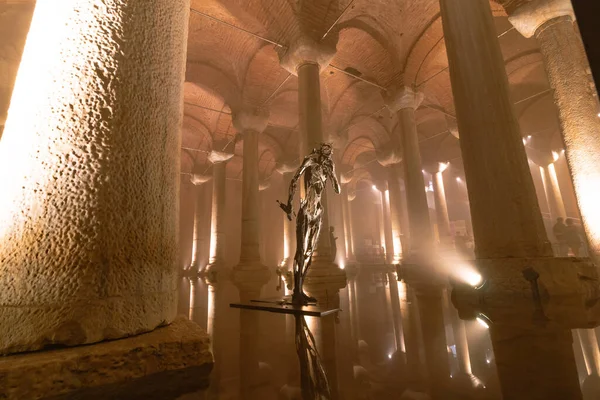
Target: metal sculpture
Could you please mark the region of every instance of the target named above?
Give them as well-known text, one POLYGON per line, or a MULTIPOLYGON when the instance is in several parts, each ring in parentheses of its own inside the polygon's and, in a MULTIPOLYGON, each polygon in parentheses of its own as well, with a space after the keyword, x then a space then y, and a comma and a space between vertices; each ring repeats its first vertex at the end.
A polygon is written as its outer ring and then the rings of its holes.
POLYGON ((291 304, 300 305, 306 305, 317 301, 303 292, 303 286, 304 280, 312 261, 312 255, 316 249, 321 229, 323 208, 321 200, 328 179, 330 179, 336 193, 340 194, 340 186, 335 171, 335 166, 332 158, 333 148, 330 143, 321 143, 320 147, 315 149, 305 158, 292 179, 290 184, 287 205, 277 201, 291 222, 294 212, 292 203, 295 195, 300 177, 304 174, 304 188, 305 197, 300 200, 300 207, 296 221, 296 249, 293 267, 294 284, 291 304))

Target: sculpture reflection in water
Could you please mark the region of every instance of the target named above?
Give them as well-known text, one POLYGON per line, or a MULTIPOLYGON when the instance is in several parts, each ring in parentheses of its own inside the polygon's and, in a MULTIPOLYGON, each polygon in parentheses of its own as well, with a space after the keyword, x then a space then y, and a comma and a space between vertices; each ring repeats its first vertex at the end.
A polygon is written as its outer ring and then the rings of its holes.
POLYGON ((295 314, 295 335, 296 349, 300 365, 302 400, 327 400, 331 398, 330 389, 325 371, 321 363, 314 338, 307 324, 304 316, 300 314, 295 314))
POLYGON ((294 212, 292 203, 295 195, 300 177, 304 174, 304 181, 305 197, 300 200, 300 207, 296 222, 296 249, 293 266, 293 276, 294 282, 291 303, 297 305, 306 305, 317 301, 303 292, 304 279, 311 264, 313 254, 316 249, 321 229, 323 208, 321 201, 322 195, 325 189, 327 180, 330 179, 336 193, 340 194, 340 186, 336 176, 334 163, 332 158, 333 148, 330 143, 321 143, 320 147, 313 150, 303 161, 291 181, 289 189, 289 196, 286 204, 277 201, 291 222, 294 212))

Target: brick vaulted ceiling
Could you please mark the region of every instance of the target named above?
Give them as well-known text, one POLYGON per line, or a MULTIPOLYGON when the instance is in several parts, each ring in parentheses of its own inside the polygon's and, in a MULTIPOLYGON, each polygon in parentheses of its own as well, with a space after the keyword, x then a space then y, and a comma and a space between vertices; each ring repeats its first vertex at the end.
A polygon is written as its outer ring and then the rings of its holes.
MULTIPOLYGON (((270 112, 269 126, 260 137, 259 164, 261 179, 269 178, 278 163, 298 158, 300 141, 298 128, 297 79, 279 65, 279 55, 300 36, 307 35, 318 41, 327 33, 327 40, 337 41, 336 55, 321 76, 324 133, 336 143, 341 169, 354 167, 358 164, 375 165, 376 154, 383 149, 396 146, 397 120, 384 106, 381 87, 388 88, 400 85, 411 85, 425 93, 425 100, 416 113, 424 164, 461 158, 438 0, 192 0, 190 17, 182 144, 182 182, 189 182, 188 174, 209 172, 207 154, 211 149, 221 150, 227 143, 236 153, 227 168, 230 177, 240 179, 243 153, 241 141, 232 124, 232 112, 244 107, 267 107, 270 112), (252 34, 268 39, 278 45, 260 39, 252 34)), ((547 116, 556 114, 536 39, 526 39, 513 29, 507 19, 504 6, 509 13, 524 0, 492 0, 491 4, 511 86, 511 94, 523 134, 535 137, 528 145, 549 148, 559 142, 557 118, 547 116)), ((19 31, 18 20, 26 30, 34 0, 13 0, 6 3, 0 2, 0 31, 19 31)), ((0 41, 0 66, 15 64, 8 60, 16 45, 5 36, 0 41)), ((0 104, 3 90, 0 86, 0 104)))

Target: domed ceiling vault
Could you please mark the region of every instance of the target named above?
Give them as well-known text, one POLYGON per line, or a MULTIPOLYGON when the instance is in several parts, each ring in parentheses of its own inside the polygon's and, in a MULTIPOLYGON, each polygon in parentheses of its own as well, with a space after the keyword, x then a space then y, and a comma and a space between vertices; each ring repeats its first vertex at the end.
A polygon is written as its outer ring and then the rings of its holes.
MULTIPOLYGON (((339 153, 338 157, 347 168, 354 168, 358 159, 376 160, 378 151, 391 146, 399 148, 397 118, 385 108, 382 93, 385 89, 405 85, 412 86, 425 93, 425 100, 416 113, 423 163, 440 162, 460 158, 460 148, 438 0, 399 0, 393 1, 345 0, 192 0, 190 18, 182 147, 182 174, 190 174, 194 169, 210 167, 206 156, 212 149, 233 151, 235 156, 228 165, 228 175, 235 179, 241 178, 243 145, 232 124, 232 114, 243 108, 267 108, 270 112, 268 128, 260 135, 260 175, 265 178, 271 175, 279 163, 300 160, 301 139, 298 130, 298 79, 280 66, 279 55, 299 37, 306 36, 318 41, 324 37, 338 42, 336 55, 320 77, 324 131, 339 153)), ((550 128, 540 113, 556 113, 553 103, 544 97, 551 95, 536 41, 522 37, 508 22, 503 6, 515 7, 518 1, 491 2, 500 43, 505 59, 516 113, 528 135, 538 135, 534 142, 545 148, 558 135, 556 126, 550 128)))

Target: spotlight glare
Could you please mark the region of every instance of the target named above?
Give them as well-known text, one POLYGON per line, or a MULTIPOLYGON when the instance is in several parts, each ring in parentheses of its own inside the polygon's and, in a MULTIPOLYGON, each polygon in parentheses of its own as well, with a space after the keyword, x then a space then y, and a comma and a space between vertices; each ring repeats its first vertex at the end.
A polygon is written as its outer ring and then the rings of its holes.
POLYGON ((390 354, 392 353, 388 354, 388 359, 392 359, 392 354, 390 354))
POLYGON ((460 177, 456 177, 456 181, 460 183, 462 180, 460 177))
POLYGON ((374 185, 372 185, 372 190, 376 191, 377 189, 378 188, 374 185))
POLYGON ((556 161, 558 160, 560 156, 559 153, 555 152, 557 151, 552 151, 553 160, 556 161))
POLYGON ((478 323, 482 326, 487 329, 489 329, 489 327, 488 323, 481 318, 482 317, 477 317, 476 319, 478 323))

